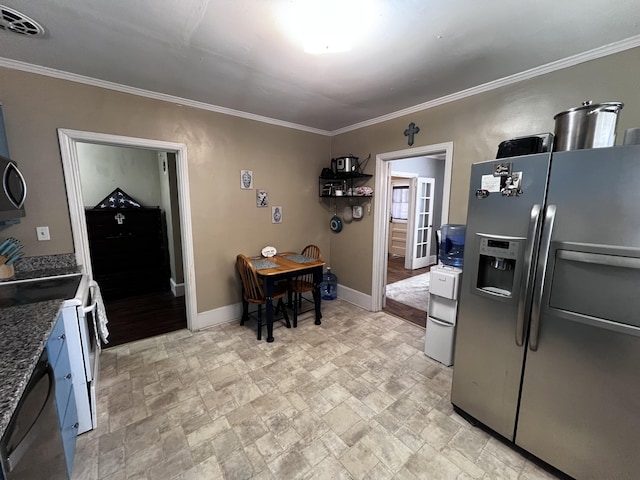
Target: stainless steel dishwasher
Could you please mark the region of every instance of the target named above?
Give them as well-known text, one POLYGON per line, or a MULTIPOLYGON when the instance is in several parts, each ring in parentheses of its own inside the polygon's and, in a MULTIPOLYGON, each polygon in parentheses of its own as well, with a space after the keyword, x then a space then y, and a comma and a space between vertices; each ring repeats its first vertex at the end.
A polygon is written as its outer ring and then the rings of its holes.
POLYGON ((59 422, 55 404, 55 377, 45 349, 38 362, 0 443, 0 451, 3 474, 6 480, 62 480, 68 478, 59 422))

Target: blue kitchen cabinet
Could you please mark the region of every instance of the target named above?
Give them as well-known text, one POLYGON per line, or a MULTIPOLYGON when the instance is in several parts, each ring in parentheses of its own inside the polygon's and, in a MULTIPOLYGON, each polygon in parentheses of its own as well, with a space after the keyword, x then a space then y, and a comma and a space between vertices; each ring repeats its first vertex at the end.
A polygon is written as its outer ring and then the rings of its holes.
POLYGON ((73 388, 71 369, 63 318, 59 315, 46 346, 50 364, 53 368, 55 376, 56 404, 59 422, 62 434, 65 457, 69 478, 71 474, 75 452, 78 424, 78 416, 73 388))

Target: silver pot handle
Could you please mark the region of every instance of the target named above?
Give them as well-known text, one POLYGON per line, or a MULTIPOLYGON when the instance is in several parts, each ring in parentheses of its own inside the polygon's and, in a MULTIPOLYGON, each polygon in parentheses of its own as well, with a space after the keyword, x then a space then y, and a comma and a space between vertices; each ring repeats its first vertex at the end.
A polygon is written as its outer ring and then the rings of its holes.
POLYGON ((592 110, 587 113, 587 115, 591 115, 600 112, 604 112, 613 113, 617 114, 623 108, 623 104, 621 103, 619 104, 602 104, 597 106, 592 110))

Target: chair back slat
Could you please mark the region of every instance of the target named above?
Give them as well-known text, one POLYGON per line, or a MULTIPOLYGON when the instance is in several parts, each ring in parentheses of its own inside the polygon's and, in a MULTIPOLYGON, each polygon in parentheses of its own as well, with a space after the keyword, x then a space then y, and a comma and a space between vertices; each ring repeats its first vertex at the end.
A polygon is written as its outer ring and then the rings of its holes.
POLYGON ((258 302, 264 302, 265 298, 261 283, 258 278, 256 270, 249 258, 242 254, 237 255, 236 265, 241 277, 243 288, 244 300, 258 302))
POLYGON ((302 255, 307 256, 313 258, 317 260, 322 260, 322 255, 319 247, 315 245, 311 244, 312 245, 308 245, 301 251, 302 255))
MULTIPOLYGON (((308 257, 313 258, 317 260, 322 260, 322 255, 319 247, 312 244, 307 246, 302 250, 301 254, 308 257)), ((313 271, 296 277, 303 282, 313 285, 314 283, 314 276, 313 271)))

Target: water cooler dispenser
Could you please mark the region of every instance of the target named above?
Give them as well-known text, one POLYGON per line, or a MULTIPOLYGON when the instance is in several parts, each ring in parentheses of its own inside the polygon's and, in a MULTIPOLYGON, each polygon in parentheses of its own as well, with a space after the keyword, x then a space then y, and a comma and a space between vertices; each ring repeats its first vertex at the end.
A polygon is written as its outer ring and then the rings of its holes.
POLYGON ((452 224, 443 224, 440 230, 438 254, 439 263, 453 267, 457 267, 461 268, 463 264, 464 248, 466 229, 466 225, 452 224))
POLYGON ((427 324, 425 339, 425 354, 448 367, 453 364, 455 333, 459 292, 461 283, 466 225, 442 225, 439 240, 439 264, 430 269, 429 300, 427 324))
POLYGON ((477 292, 494 296, 512 298, 516 282, 519 277, 520 264, 519 260, 520 246, 524 239, 513 237, 499 237, 481 236, 479 240, 479 253, 476 283, 477 292))

